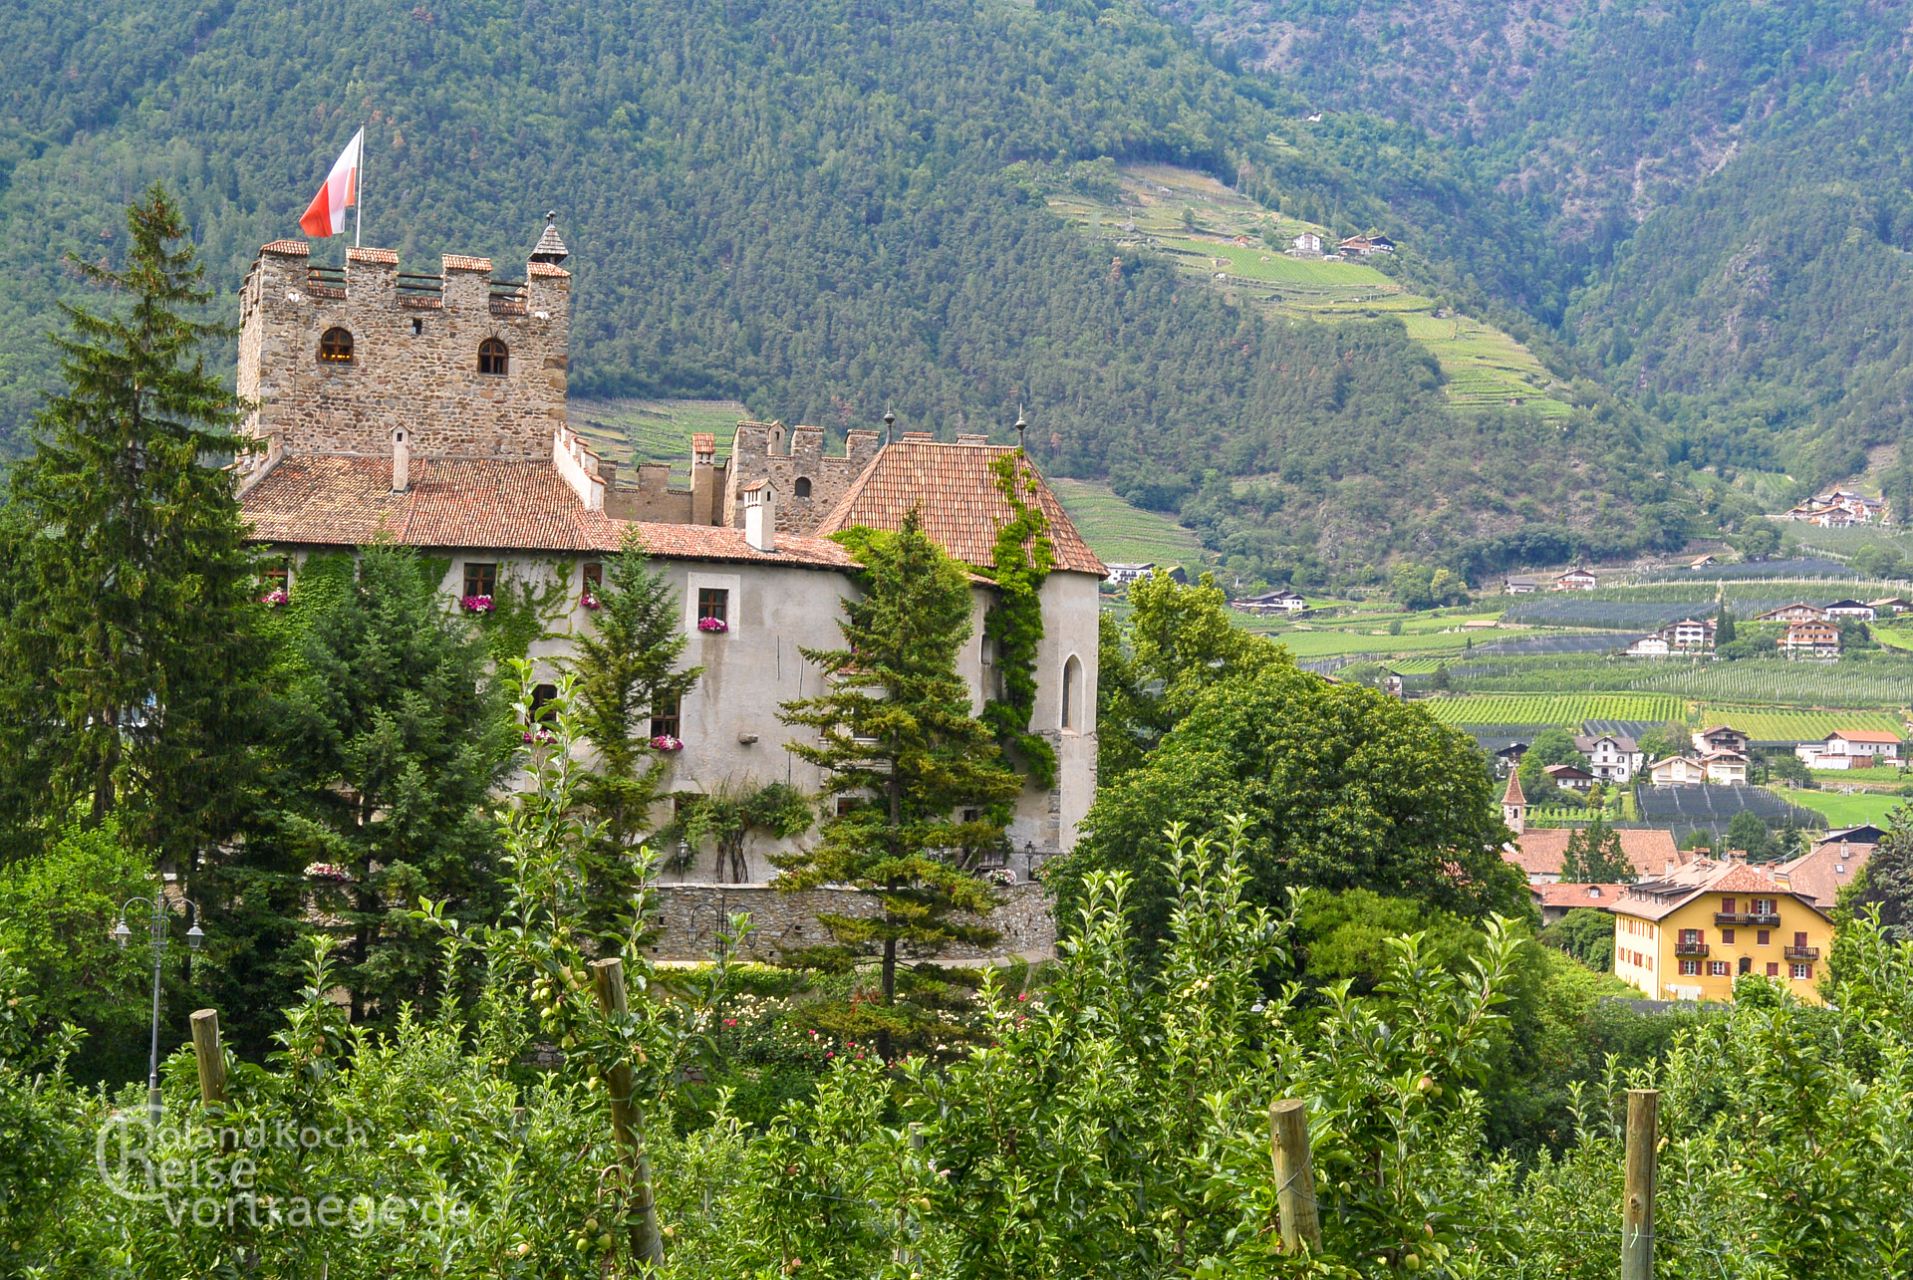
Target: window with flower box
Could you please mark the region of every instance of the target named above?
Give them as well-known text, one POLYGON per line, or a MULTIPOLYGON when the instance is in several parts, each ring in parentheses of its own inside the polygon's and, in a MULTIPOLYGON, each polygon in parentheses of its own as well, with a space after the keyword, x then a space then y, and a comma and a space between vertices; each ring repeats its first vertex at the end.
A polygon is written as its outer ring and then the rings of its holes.
POLYGON ((681 738, 681 698, 673 695, 653 709, 650 721, 650 733, 652 738, 666 737, 676 739, 681 738))
POLYGON ((603 562, 585 562, 582 566, 581 573, 583 582, 586 587, 595 591, 602 586, 603 576, 603 562))
POLYGON ((464 568, 463 595, 469 597, 491 597, 495 595, 497 576, 497 564, 485 562, 466 562, 464 568))
POLYGON ((721 631, 728 628, 729 616, 729 589, 707 587, 698 589, 697 608, 698 625, 701 630, 721 631), (721 625, 707 627, 710 622, 721 625))

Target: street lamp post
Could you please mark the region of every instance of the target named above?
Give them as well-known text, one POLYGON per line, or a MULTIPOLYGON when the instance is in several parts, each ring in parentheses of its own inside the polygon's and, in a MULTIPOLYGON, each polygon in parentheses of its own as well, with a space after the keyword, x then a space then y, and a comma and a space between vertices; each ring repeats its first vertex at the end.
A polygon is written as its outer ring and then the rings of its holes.
MULTIPOLYGON (((162 1107, 159 1070, 159 1038, 163 957, 169 941, 168 923, 172 914, 163 892, 152 898, 134 897, 123 903, 112 937, 123 951, 133 935, 127 924, 127 915, 144 907, 149 919, 152 957, 152 1003, 149 1058, 149 1111, 151 1121, 156 1127, 160 1120, 162 1107)), ((198 923, 201 913, 197 903, 183 898, 179 900, 189 911, 186 938, 190 948, 196 952, 204 944, 205 936, 198 923)))

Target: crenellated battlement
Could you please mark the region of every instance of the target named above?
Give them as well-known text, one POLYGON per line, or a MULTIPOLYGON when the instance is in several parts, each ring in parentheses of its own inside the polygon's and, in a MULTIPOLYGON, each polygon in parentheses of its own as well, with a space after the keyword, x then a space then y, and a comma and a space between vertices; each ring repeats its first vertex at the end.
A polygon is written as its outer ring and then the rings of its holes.
POLYGON ((500 275, 489 258, 446 253, 433 272, 406 271, 394 249, 348 247, 342 266, 314 262, 308 242, 282 239, 263 245, 241 289, 238 391, 258 404, 245 429, 280 452, 384 455, 394 429, 409 429, 417 456, 549 459, 554 432, 563 426, 568 372, 570 273, 558 264, 567 254, 549 226, 519 279, 500 275))
POLYGON ((724 523, 739 525, 742 518, 738 495, 744 487, 760 480, 768 481, 778 493, 777 527, 780 532, 809 533, 877 454, 881 439, 875 430, 856 429, 847 432, 843 454, 834 456, 825 453, 823 428, 804 424, 787 428, 781 421, 738 423, 725 479, 724 523))

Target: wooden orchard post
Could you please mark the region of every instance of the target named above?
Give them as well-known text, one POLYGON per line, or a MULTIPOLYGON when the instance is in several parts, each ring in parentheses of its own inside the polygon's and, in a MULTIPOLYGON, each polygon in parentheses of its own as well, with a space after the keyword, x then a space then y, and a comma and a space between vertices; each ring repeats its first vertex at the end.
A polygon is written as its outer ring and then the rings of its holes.
POLYGON ((1653 1280, 1653 1230, 1656 1166, 1658 1090, 1629 1089, 1626 1127, 1621 1280, 1653 1280))
MULTIPOLYGON (((629 1061, 621 1060, 611 1070, 608 1081, 614 1137, 623 1152, 630 1197, 628 1214, 632 1250, 648 1271, 663 1267, 664 1254, 644 1136, 643 1117, 633 1098, 633 1079, 629 1061)), ((591 961, 594 989, 600 1008, 608 1017, 621 1017, 629 1011, 622 961, 616 957, 591 961)))
POLYGON ((214 1009, 202 1009, 190 1014, 191 1035, 197 1068, 202 1104, 209 1108, 216 1104, 223 1106, 227 1101, 227 1080, 217 1013, 214 1009))
POLYGON ((1306 1103, 1299 1099, 1284 1099, 1273 1102, 1270 1113, 1272 1157, 1276 1182, 1281 1231, 1285 1250, 1295 1252, 1304 1244, 1312 1251, 1321 1251, 1322 1240, 1318 1210, 1314 1189, 1306 1103))

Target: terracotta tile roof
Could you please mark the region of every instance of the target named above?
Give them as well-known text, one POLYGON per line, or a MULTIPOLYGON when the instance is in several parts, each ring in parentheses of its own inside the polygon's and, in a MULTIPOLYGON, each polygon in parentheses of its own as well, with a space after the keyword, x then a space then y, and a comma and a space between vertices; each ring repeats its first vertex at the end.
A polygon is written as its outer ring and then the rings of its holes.
MULTIPOLYGON (((303 545, 358 546, 386 537, 408 546, 538 551, 607 552, 618 551, 627 522, 587 509, 555 469, 543 462, 413 458, 410 489, 403 493, 390 492, 390 463, 386 458, 307 455, 285 458, 263 475, 242 497, 242 511, 256 541, 303 545)), ((737 528, 631 522, 648 551, 660 557, 794 565, 809 568, 848 569, 855 563, 840 545, 819 537, 780 536, 775 552, 756 551, 737 528)))
MULTIPOLYGON (((1571 830, 1562 828, 1549 829, 1530 829, 1522 833, 1513 844, 1504 849, 1503 859, 1518 866, 1531 877, 1538 875, 1560 875, 1571 830)), ((1622 829, 1617 831, 1622 851, 1640 878, 1659 877, 1680 862, 1680 854, 1671 831, 1650 829, 1622 829)))
POLYGON ((264 244, 261 248, 260 253, 271 253, 288 256, 310 256, 310 247, 308 242, 301 240, 281 239, 264 244))
POLYGON ((527 267, 528 277, 543 277, 569 279, 571 274, 568 270, 554 264, 543 262, 530 262, 527 267))
POLYGON ((359 247, 355 246, 347 250, 347 261, 353 261, 389 265, 395 265, 399 262, 396 250, 381 248, 359 247))
POLYGON ((1717 893, 1791 897, 1825 914, 1811 895, 1801 890, 1785 888, 1769 873, 1741 862, 1698 858, 1661 877, 1641 880, 1630 886, 1612 908, 1615 912, 1650 920, 1663 919, 1704 894, 1717 893))
POLYGON ((1898 744, 1902 740, 1899 734, 1880 731, 1861 731, 1835 730, 1827 736, 1831 738, 1839 738, 1847 742, 1877 744, 1898 744))
POLYGON ((1530 886, 1531 894, 1537 905, 1544 908, 1563 909, 1582 907, 1607 909, 1621 894, 1625 886, 1615 883, 1571 882, 1554 882, 1530 886))
MULTIPOLYGON (((975 567, 990 565, 997 531, 1012 518, 1012 510, 998 489, 993 463, 1018 451, 1015 446, 959 445, 912 438, 915 433, 904 433, 904 438, 882 448, 816 530, 822 536, 858 526, 895 530, 912 507, 918 508, 926 532, 954 558, 975 567)), ((1048 485, 1037 475, 1035 499, 1048 520, 1056 570, 1106 576, 1106 568, 1085 543, 1048 485)))
POLYGON ((1525 806, 1526 799, 1519 782, 1517 770, 1511 769, 1509 775, 1503 798, 1503 805, 1525 806))
POLYGON ((1877 846, 1871 843, 1850 843, 1842 841, 1822 841, 1806 854, 1775 866, 1774 873, 1792 891, 1805 894, 1824 910, 1834 906, 1839 892, 1865 867, 1877 846))
POLYGON ((452 254, 443 254, 442 259, 442 269, 446 271, 457 270, 491 272, 494 267, 491 258, 452 254))

